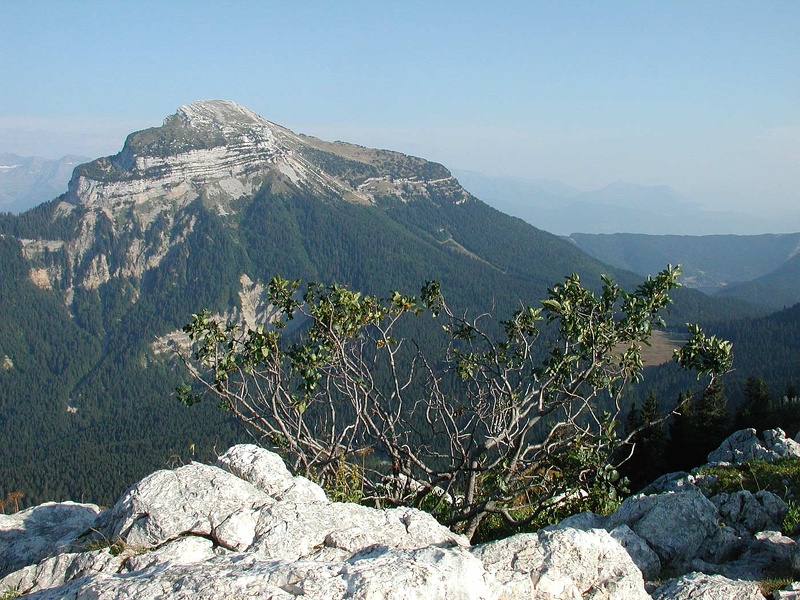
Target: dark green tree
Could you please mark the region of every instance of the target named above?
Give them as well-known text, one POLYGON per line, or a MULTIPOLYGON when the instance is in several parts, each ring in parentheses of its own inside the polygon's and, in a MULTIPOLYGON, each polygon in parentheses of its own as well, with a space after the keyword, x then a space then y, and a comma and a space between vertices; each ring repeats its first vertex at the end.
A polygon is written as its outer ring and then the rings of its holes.
POLYGON ((667 470, 666 458, 667 440, 664 421, 667 415, 661 413, 660 406, 655 394, 651 392, 643 403, 641 411, 634 405, 629 416, 626 429, 629 433, 634 432, 631 439, 632 445, 628 449, 629 457, 620 470, 631 482, 631 489, 635 490, 652 481, 667 470))
POLYGON ((734 420, 735 429, 754 428, 759 432, 770 426, 770 422, 773 417, 774 404, 764 379, 751 376, 745 380, 743 388, 744 400, 737 410, 734 420))
POLYGON ((728 400, 722 382, 716 381, 703 391, 697 403, 694 418, 694 429, 698 446, 698 451, 704 460, 707 454, 718 447, 730 432, 730 420, 728 412, 728 400))

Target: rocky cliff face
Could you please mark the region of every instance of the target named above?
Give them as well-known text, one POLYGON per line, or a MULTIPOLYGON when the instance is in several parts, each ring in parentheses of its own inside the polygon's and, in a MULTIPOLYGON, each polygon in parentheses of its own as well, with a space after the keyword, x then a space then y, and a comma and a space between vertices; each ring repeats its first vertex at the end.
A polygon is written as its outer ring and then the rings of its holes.
MULTIPOLYGON (((778 529, 788 507, 770 492, 707 495, 707 480, 683 473, 663 477, 642 494, 627 499, 616 513, 603 517, 589 513, 573 516, 556 526, 473 547, 423 512, 405 508, 379 510, 357 505, 330 502, 320 488, 304 478, 291 476, 279 457, 254 445, 233 446, 212 466, 194 463, 173 470, 155 472, 130 488, 109 511, 90 505, 49 503, 0 518, 0 592, 26 593, 31 598, 216 598, 407 599, 596 599, 616 600, 763 599, 757 583, 776 572, 800 576, 800 551, 796 539, 781 535, 778 529)), ((761 443, 749 430, 728 439, 720 452, 735 462, 754 450, 758 456, 800 456, 800 446, 773 429, 761 443)), ((799 583, 773 594, 778 599, 800 598, 799 583)))
POLYGON ((55 215, 77 219, 76 234, 67 240, 23 239, 25 257, 37 260, 47 251, 65 249, 66 261, 32 273, 31 280, 41 287, 57 287, 65 290, 68 304, 75 288, 96 289, 113 277, 140 279, 145 272, 158 266, 171 248, 180 243, 194 229, 195 221, 184 216, 181 210, 198 200, 224 218, 238 211, 238 202, 266 186, 274 193, 290 190, 302 190, 323 199, 372 205, 386 196, 406 201, 434 196, 459 205, 472 199, 443 166, 395 152, 369 149, 340 142, 330 143, 291 132, 230 101, 208 100, 182 106, 160 126, 131 134, 120 153, 81 165, 75 169, 67 192, 57 207, 55 215), (98 238, 105 238, 108 243, 98 248, 98 238))

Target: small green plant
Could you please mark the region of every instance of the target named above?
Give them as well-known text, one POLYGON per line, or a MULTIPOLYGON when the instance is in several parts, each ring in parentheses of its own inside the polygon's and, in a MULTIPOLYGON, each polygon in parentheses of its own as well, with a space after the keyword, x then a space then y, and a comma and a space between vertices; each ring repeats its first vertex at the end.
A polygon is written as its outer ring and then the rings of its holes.
POLYGON ((789 509, 783 521, 781 530, 783 534, 788 536, 793 534, 793 533, 800 522, 800 501, 796 500, 790 500, 787 502, 789 509))
POLYGON ((100 537, 89 540, 83 544, 83 550, 87 552, 92 552, 107 549, 112 556, 121 556, 119 555, 133 556, 141 554, 147 551, 147 548, 131 545, 121 538, 117 538, 112 541, 96 530, 91 530, 100 537))
POLYGON ((357 503, 361 501, 363 497, 363 472, 358 465, 351 464, 346 461, 343 454, 339 459, 337 467, 334 473, 333 484, 330 489, 326 489, 326 493, 331 500, 337 502, 346 502, 357 503))
POLYGON ((800 458, 792 457, 786 457, 771 463, 761 460, 753 460, 737 465, 714 466, 702 468, 698 472, 703 474, 716 476, 711 488, 711 493, 730 493, 741 490, 747 490, 753 493, 764 490, 774 493, 782 498, 787 502, 800 500, 800 458))
POLYGON ((793 582, 793 576, 772 576, 758 582, 760 592, 767 598, 772 597, 772 593, 785 587, 793 582))
POLYGON ((9 588, 0 593, 0 600, 12 600, 21 596, 22 592, 16 587, 14 588, 9 588))

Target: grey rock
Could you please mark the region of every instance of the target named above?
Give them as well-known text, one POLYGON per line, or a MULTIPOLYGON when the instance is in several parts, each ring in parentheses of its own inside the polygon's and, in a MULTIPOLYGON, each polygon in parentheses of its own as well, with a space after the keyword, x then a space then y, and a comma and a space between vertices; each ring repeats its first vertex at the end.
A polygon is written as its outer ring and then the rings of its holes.
POLYGON ((593 512, 582 512, 568 517, 556 524, 545 527, 544 530, 552 530, 570 528, 578 529, 586 531, 592 529, 604 528, 605 517, 593 512))
POLYGON ((765 600, 760 592, 757 583, 752 581, 734 580, 718 575, 711 575, 693 572, 669 581, 657 589, 652 596, 653 600, 765 600))
POLYGON ((800 582, 794 582, 779 590, 773 591, 772 596, 774 600, 800 600, 800 582))
POLYGON ((731 464, 739 464, 754 459, 770 460, 773 458, 758 438, 756 430, 751 428, 737 431, 724 440, 720 446, 709 454, 707 460, 709 464, 718 464, 722 463, 731 464))
POLYGON ((681 472, 668 473, 661 476, 641 490, 640 493, 646 495, 659 494, 667 492, 680 492, 694 487, 693 477, 689 473, 681 472))
POLYGON ((473 552, 483 563, 487 573, 495 579, 495 597, 502 599, 529 598, 563 598, 567 599, 592 598, 611 600, 648 600, 641 573, 627 552, 603 529, 587 531, 565 528, 529 534, 520 534, 476 547, 473 552))
POLYGON ((779 530, 788 510, 787 504, 773 493, 766 491, 760 491, 754 494, 746 490, 740 490, 730 494, 726 493, 718 494, 710 499, 717 508, 723 522, 733 527, 739 535, 746 535, 768 530, 779 530))
POLYGON ((251 483, 257 488, 266 494, 278 500, 289 500, 297 502, 328 502, 324 489, 305 478, 292 476, 280 456, 263 448, 249 444, 235 445, 217 459, 217 465, 242 479, 251 483))
POLYGON ((793 573, 800 576, 796 563, 798 556, 798 545, 793 539, 783 536, 778 532, 760 532, 744 545, 744 550, 736 560, 714 563, 696 559, 690 564, 693 570, 713 574, 719 574, 731 579, 745 579, 753 581, 759 581, 772 576, 776 573, 793 573))
POLYGON ((800 575, 797 568, 798 544, 794 539, 784 536, 779 531, 764 531, 756 534, 754 542, 750 544, 740 559, 731 565, 734 569, 734 573, 738 572, 745 576, 761 579, 775 572, 792 572, 796 576, 800 575))
POLYGON ((680 569, 699 555, 716 554, 722 553, 718 544, 724 541, 721 536, 716 507, 697 489, 690 489, 686 491, 644 496, 634 496, 625 500, 617 511, 607 518, 606 529, 612 529, 623 524, 627 525, 653 549, 659 557, 664 567, 680 569))
POLYGON ((660 574, 662 567, 661 562, 658 556, 645 541, 626 525, 622 524, 615 528, 610 532, 611 536, 627 551, 633 561, 640 570, 645 580, 651 580, 656 578, 660 574))
POLYGON ((71 502, 57 503, 50 502, 18 512, 12 515, 0 515, 0 578, 25 566, 34 564, 45 558, 73 550, 76 538, 92 526, 101 510, 94 504, 79 504, 71 502))

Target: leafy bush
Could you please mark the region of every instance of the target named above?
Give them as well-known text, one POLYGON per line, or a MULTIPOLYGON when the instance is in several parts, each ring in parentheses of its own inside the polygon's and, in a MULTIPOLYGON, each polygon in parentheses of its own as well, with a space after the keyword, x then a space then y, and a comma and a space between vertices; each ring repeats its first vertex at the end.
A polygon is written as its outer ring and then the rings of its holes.
MULTIPOLYGON (((308 284, 301 295, 300 282, 274 277, 268 286, 275 313, 270 322, 251 330, 217 320, 204 310, 183 329, 195 343, 194 355, 182 357, 202 390, 214 396, 262 442, 283 453, 293 471, 313 476, 327 489, 338 489, 354 474, 342 465, 361 465, 363 501, 377 504, 423 506, 445 523, 473 537, 484 519, 491 516, 515 528, 588 506, 609 511, 626 486, 612 462, 618 449, 637 432, 618 433, 621 397, 627 383, 642 378, 641 349, 657 326, 664 326, 659 313, 670 304, 669 291, 677 286, 678 268, 669 267, 628 294, 605 276, 599 296, 583 286, 575 274, 553 287, 540 307, 522 306, 506 321, 494 322, 488 314, 469 319, 450 310, 436 282, 427 282, 418 298, 394 292, 385 300, 336 285, 308 284), (450 341, 445 349, 424 348, 396 334, 402 320, 425 313, 439 320, 450 341), (551 327, 552 342, 541 337, 541 324, 551 327), (362 458, 372 452, 369 465, 362 458)), ((690 326, 690 337, 676 355, 679 364, 711 379, 730 368, 731 344, 715 338, 706 338, 698 327, 690 326)), ((190 387, 179 388, 179 397, 188 405, 200 400, 190 387)))

